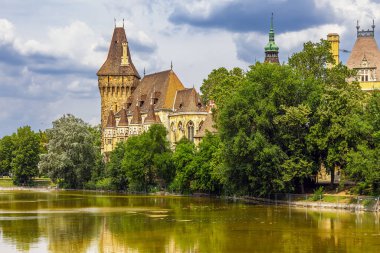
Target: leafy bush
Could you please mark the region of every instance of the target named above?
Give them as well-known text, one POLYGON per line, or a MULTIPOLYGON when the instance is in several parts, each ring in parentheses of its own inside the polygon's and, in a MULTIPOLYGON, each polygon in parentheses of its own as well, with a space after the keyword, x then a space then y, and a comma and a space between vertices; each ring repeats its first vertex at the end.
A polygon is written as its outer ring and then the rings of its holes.
POLYGON ((315 189, 313 194, 312 196, 312 200, 315 201, 321 200, 323 198, 324 190, 324 189, 321 185, 319 188, 315 189))

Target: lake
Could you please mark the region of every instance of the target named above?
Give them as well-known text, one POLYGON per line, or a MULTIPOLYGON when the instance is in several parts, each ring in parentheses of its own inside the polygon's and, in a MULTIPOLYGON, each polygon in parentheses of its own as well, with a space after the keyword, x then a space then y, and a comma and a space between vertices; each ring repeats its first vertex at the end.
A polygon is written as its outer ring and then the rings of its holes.
POLYGON ((213 198, 146 196, 138 196, 67 191, 38 192, 28 191, 0 191, 0 252, 61 252, 65 253, 78 252, 252 252, 380 252, 380 234, 379 215, 375 213, 357 213, 342 211, 331 211, 312 209, 300 209, 284 207, 246 204, 213 198))

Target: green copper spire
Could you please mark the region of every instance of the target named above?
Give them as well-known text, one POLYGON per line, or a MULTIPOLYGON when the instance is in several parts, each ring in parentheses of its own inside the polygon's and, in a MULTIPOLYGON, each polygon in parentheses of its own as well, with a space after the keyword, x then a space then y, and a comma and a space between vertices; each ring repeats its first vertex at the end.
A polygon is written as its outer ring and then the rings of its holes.
POLYGON ((271 16, 271 21, 269 35, 269 41, 265 47, 265 62, 278 63, 279 63, 278 53, 279 49, 275 42, 275 35, 273 25, 273 12, 271 16))
POLYGON ((273 27, 273 14, 272 12, 271 21, 271 22, 269 34, 269 41, 267 45, 266 44, 265 49, 266 53, 268 51, 274 52, 272 51, 278 52, 279 48, 276 44, 275 41, 275 35, 273 27))

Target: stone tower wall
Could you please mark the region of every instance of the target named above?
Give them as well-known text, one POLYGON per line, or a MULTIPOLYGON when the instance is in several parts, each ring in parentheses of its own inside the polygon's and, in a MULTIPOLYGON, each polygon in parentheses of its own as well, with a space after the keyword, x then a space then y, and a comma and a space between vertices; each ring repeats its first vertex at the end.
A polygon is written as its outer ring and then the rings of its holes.
POLYGON ((139 81, 135 76, 125 76, 121 75, 119 76, 98 76, 98 83, 101 99, 101 125, 103 130, 106 127, 107 119, 110 108, 112 108, 116 114, 123 106, 133 90, 137 85, 139 81))

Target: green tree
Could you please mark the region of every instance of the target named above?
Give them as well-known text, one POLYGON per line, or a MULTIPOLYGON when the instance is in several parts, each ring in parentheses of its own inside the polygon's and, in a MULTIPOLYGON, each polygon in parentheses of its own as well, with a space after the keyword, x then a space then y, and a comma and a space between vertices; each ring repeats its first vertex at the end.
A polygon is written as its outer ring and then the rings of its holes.
POLYGON ((350 149, 347 156, 346 176, 351 180, 357 183, 355 188, 359 194, 373 194, 380 195, 380 160, 378 155, 380 151, 380 94, 376 92, 369 97, 365 107, 364 117, 360 120, 356 126, 362 130, 360 131, 366 130, 367 135, 364 135, 360 140, 356 148, 350 149))
POLYGON ((0 140, 0 175, 2 176, 6 176, 10 174, 11 170, 12 169, 11 164, 13 157, 12 152, 13 154, 14 149, 14 145, 13 141, 14 135, 10 136, 5 136, 1 139, 0 140))
POLYGON ((226 188, 227 192, 240 193, 253 193, 259 195, 264 195, 272 192, 289 191, 293 189, 293 184, 297 178, 301 179, 310 176, 310 169, 305 168, 301 151, 295 153, 295 149, 301 148, 306 149, 302 139, 297 147, 291 147, 292 141, 298 137, 297 127, 305 132, 300 135, 304 135, 307 130, 308 112, 300 109, 303 103, 307 104, 319 89, 318 84, 311 82, 304 82, 300 75, 289 66, 272 64, 264 64, 256 63, 247 74, 247 79, 244 86, 239 89, 227 102, 220 112, 218 124, 223 145, 225 161, 226 161, 225 174, 227 183, 226 188), (286 122, 293 129, 289 131, 281 124, 286 122), (295 173, 291 167, 298 163, 299 171, 295 173), (294 108, 298 108, 298 112, 293 114, 294 108), (294 115, 300 118, 294 119, 294 115))
POLYGON ((359 144, 368 134, 369 129, 363 120, 364 104, 366 94, 362 91, 357 83, 348 83, 345 79, 341 79, 332 84, 326 84, 317 109, 314 115, 314 123, 310 128, 310 133, 307 138, 310 144, 310 148, 314 153, 318 155, 317 159, 323 164, 330 173, 331 177, 331 184, 334 183, 335 168, 340 168, 343 173, 347 162, 347 154, 359 144))
POLYGON ((220 154, 221 144, 220 139, 218 134, 213 134, 208 131, 200 143, 198 149, 194 158, 190 165, 195 172, 193 181, 191 185, 192 190, 205 192, 212 193, 221 193, 222 187, 221 180, 221 159, 220 154))
POLYGON ((128 180, 127 176, 122 167, 122 161, 126 152, 128 146, 127 146, 126 142, 119 142, 116 147, 110 154, 109 160, 107 164, 106 165, 107 175, 111 180, 111 186, 113 190, 122 191, 126 191, 128 188, 128 180))
POLYGON ((22 185, 31 184, 32 178, 38 175, 38 168, 37 166, 39 161, 40 147, 40 142, 38 134, 34 133, 28 125, 24 127, 18 128, 17 132, 13 139, 14 149, 12 153, 12 160, 11 164, 12 172, 12 176, 13 182, 17 185, 22 185))
POLYGON ((65 188, 83 188, 87 182, 91 179, 92 172, 96 164, 96 149, 94 146, 94 138, 90 130, 89 125, 80 119, 68 114, 53 122, 53 128, 46 130, 49 141, 47 145, 47 154, 42 154, 39 168, 41 172, 46 172, 53 181, 59 183, 59 185, 65 188))
POLYGON ((238 89, 241 85, 245 75, 242 69, 238 68, 234 68, 230 71, 225 68, 214 69, 208 76, 207 79, 203 80, 203 83, 200 89, 202 93, 202 98, 204 103, 206 103, 210 100, 214 100, 218 107, 223 107, 224 103, 236 89, 238 89))
POLYGON ((287 184, 291 185, 290 189, 293 190, 299 184, 301 188, 301 193, 304 193, 304 184, 305 180, 310 179, 312 175, 316 175, 318 170, 318 165, 313 160, 308 148, 306 138, 309 132, 309 128, 311 111, 309 106, 301 103, 300 105, 287 107, 283 106, 280 108, 284 109, 284 113, 275 117, 274 122, 279 131, 278 132, 280 142, 279 142, 282 149, 286 153, 286 157, 282 165, 282 167, 285 171, 283 179, 287 184))
POLYGON ((168 140, 166 138, 167 132, 165 127, 160 124, 155 124, 150 127, 148 131, 138 136, 129 137, 123 146, 117 152, 116 156, 111 156, 111 161, 114 167, 111 171, 117 171, 119 167, 118 162, 113 160, 121 158, 122 149, 124 149, 123 158, 121 164, 121 171, 122 175, 120 177, 122 182, 128 181, 128 189, 132 191, 143 191, 147 192, 156 187, 165 187, 169 184, 172 177, 171 153, 168 140), (124 178, 125 174, 126 181, 124 178))
POLYGON ((93 171, 92 169, 91 179, 92 183, 102 179, 106 176, 106 172, 104 158, 102 154, 101 153, 101 127, 102 126, 98 125, 93 127, 89 125, 89 131, 92 136, 93 144, 93 146, 95 150, 95 165, 93 171))
POLYGON ((334 63, 334 59, 331 53, 331 49, 330 42, 326 40, 321 39, 320 42, 314 43, 309 41, 303 44, 303 50, 299 52, 294 54, 289 58, 288 62, 291 67, 300 73, 303 79, 322 80, 326 80, 329 69, 326 67, 334 63))
POLYGON ((175 151, 173 154, 173 160, 175 171, 175 176, 173 181, 170 187, 173 191, 175 191, 183 193, 187 193, 191 192, 191 183, 194 177, 195 171, 196 173, 194 166, 191 165, 195 157, 196 152, 194 143, 190 142, 187 138, 183 138, 177 143, 175 151))

